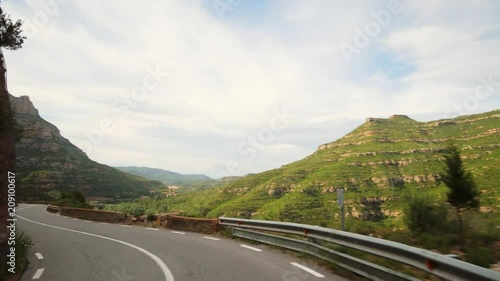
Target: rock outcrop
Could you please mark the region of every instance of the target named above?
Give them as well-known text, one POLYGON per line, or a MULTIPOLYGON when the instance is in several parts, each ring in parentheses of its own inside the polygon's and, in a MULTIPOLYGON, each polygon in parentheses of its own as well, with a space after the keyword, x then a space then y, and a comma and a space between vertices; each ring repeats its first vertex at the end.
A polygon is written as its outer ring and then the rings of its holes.
POLYGON ((408 119, 412 120, 411 118, 406 115, 396 114, 392 115, 388 118, 391 120, 396 119, 408 119))
POLYGON ((29 97, 30 96, 23 95, 18 98, 15 97, 11 95, 9 95, 10 102, 12 110, 13 111, 19 114, 27 114, 35 116, 39 115, 38 111, 34 106, 29 97))

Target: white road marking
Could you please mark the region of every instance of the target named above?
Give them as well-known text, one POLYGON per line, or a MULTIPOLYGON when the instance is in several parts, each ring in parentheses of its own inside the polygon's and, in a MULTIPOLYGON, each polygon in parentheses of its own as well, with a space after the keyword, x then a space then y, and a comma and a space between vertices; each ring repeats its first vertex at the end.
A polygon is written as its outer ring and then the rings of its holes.
POLYGON ((246 248, 257 252, 261 252, 263 250, 253 247, 243 244, 240 244, 240 246, 246 248))
POLYGON ((80 219, 73 218, 72 220, 78 221, 80 219))
POLYGON ((120 225, 123 227, 133 227, 130 225, 120 225))
POLYGON ((203 237, 203 238, 213 240, 219 241, 220 239, 212 237, 204 236, 203 237))
POLYGON ((44 258, 41 253, 35 253, 35 256, 40 260, 44 259, 44 258))
POLYGON ((148 228, 150 227, 146 228, 146 229, 153 230, 160 230, 156 228, 148 228))
POLYGON ((37 206, 35 205, 31 205, 26 207, 20 208, 16 208, 16 211, 18 211, 30 208, 37 206))
POLYGON ((66 216, 62 216, 67 219, 69 218, 66 216))
POLYGON ((99 223, 102 224, 109 225, 109 223, 103 222, 99 223))
POLYGON ((37 269, 33 277, 31 278, 35 280, 40 278, 44 271, 44 268, 39 268, 41 269, 37 269))
POLYGON ((293 262, 291 262, 291 264, 311 274, 315 276, 320 278, 324 278, 325 276, 307 267, 297 263, 293 262))
MULTIPOLYGON (((117 242, 135 249, 143 253, 152 259, 159 266, 163 273, 166 281, 174 281, 174 278, 171 272, 165 263, 157 256, 146 250, 142 248, 127 242, 112 238, 104 236, 86 232, 55 226, 34 221, 23 217, 18 215, 17 217, 26 221, 40 225, 53 228, 67 231, 81 234, 95 237, 117 242)), ((42 271, 43 274, 43 268, 42 271)))
POLYGON ((175 234, 179 234, 183 235, 186 233, 182 232, 176 231, 170 231, 175 234))
POLYGON ((84 221, 90 223, 92 221, 86 220, 84 221))

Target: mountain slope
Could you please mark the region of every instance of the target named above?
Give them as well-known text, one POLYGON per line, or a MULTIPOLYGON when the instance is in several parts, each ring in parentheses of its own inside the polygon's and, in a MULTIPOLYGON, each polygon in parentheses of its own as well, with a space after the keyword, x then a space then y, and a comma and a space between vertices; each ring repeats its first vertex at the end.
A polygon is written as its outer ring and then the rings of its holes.
POLYGON ((399 219, 402 213, 403 195, 412 192, 428 192, 444 200, 446 188, 440 181, 440 173, 444 171, 443 155, 449 144, 454 143, 462 150, 465 166, 473 174, 481 195, 482 212, 498 216, 498 194, 500 187, 500 110, 485 113, 429 122, 418 122, 402 115, 394 115, 387 119, 375 118, 368 118, 366 122, 339 140, 319 146, 316 152, 302 160, 262 173, 244 177, 221 188, 177 196, 167 201, 172 211, 178 211, 187 215, 215 217, 223 215, 230 216, 300 222, 327 225, 337 225, 339 209, 337 202, 336 189, 345 188, 345 200, 347 217, 351 217, 361 220, 377 221, 399 219))
POLYGON ((160 181, 168 185, 176 185, 185 186, 190 185, 204 181, 211 180, 208 176, 200 174, 195 174, 185 175, 173 172, 155 168, 128 166, 127 166, 121 167, 113 167, 124 172, 135 175, 154 180, 160 181))
POLYGON ((27 96, 15 97, 10 95, 10 100, 18 133, 18 142, 16 146, 17 160, 17 178, 20 182, 18 186, 19 191, 17 195, 22 199, 46 199, 49 193, 53 191, 81 190, 86 196, 106 198, 135 198, 149 193, 150 188, 162 186, 161 182, 149 180, 122 172, 110 167, 90 160, 85 153, 61 135, 57 127, 40 117, 37 110, 27 96))

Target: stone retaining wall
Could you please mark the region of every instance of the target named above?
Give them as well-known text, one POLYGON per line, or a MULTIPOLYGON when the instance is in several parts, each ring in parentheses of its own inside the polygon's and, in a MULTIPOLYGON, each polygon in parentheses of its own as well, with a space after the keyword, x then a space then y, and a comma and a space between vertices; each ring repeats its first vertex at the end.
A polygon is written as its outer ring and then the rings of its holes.
POLYGON ((79 219, 86 220, 104 222, 112 223, 123 222, 126 220, 127 216, 123 213, 107 211, 88 209, 75 208, 61 207, 60 209, 60 213, 62 216, 66 216, 79 219))
POLYGON ((167 215, 166 224, 167 228, 170 229, 181 230, 193 232, 208 233, 213 233, 218 231, 220 227, 217 219, 205 219, 185 217, 177 216, 167 215))

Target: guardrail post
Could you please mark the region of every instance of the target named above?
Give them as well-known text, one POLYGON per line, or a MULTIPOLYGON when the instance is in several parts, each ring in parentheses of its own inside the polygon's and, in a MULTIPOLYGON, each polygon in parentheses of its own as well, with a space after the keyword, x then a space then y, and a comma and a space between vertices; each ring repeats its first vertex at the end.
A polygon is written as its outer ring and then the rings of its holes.
POLYGON ((426 266, 428 270, 433 271, 436 265, 434 261, 427 259, 425 261, 426 266))

